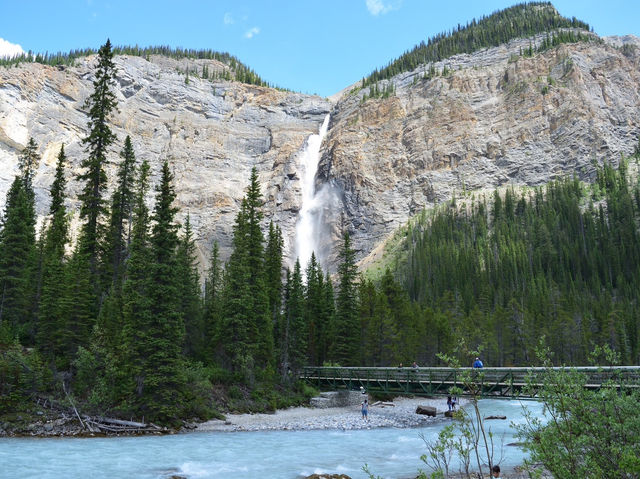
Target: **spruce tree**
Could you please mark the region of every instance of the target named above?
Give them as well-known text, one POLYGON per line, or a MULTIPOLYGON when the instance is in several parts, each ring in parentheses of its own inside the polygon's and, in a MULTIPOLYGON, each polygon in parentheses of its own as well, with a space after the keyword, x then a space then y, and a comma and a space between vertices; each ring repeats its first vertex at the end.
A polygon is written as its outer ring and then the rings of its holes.
POLYGON ((250 274, 246 233, 245 208, 244 200, 240 211, 236 217, 233 238, 233 248, 225 270, 225 277, 222 304, 222 316, 219 339, 221 346, 223 358, 223 366, 231 371, 242 372, 247 380, 252 378, 254 370, 254 359, 251 338, 250 330, 255 320, 252 311, 253 300, 249 286, 250 274))
POLYGON ((269 311, 269 302, 266 285, 264 262, 264 238, 260 229, 262 200, 257 175, 257 170, 253 167, 249 185, 234 227, 233 250, 227 266, 223 310, 223 327, 226 337, 222 339, 229 369, 243 371, 248 381, 252 378, 256 368, 263 370, 272 366, 274 357, 273 328, 269 311))
POLYGON ((261 221, 263 217, 262 208, 262 198, 256 167, 251 170, 250 183, 245 198, 246 243, 247 247, 249 272, 249 283, 250 293, 253 299, 250 331, 256 365, 261 368, 266 368, 273 365, 274 355, 273 325, 269 307, 269 299, 267 287, 264 252, 264 238, 261 228, 261 221))
POLYGON ((132 238, 126 276, 123 285, 123 322, 121 338, 122 347, 114 353, 115 369, 122 375, 115 380, 117 390, 115 394, 118 402, 128 404, 135 410, 141 409, 144 398, 148 349, 153 347, 153 336, 150 297, 149 299, 151 285, 149 278, 152 259, 149 241, 150 214, 145 201, 149 188, 149 163, 145 160, 141 165, 136 185, 132 238))
POLYGON ((134 188, 136 169, 136 160, 130 136, 126 136, 123 149, 120 154, 122 160, 119 164, 116 187, 112 195, 109 228, 104 251, 104 261, 106 275, 104 289, 114 288, 116 292, 119 292, 125 261, 130 240, 131 221, 133 212, 134 188))
POLYGON ((39 159, 35 142, 31 138, 19 158, 20 173, 15 178, 7 194, 0 235, 0 327, 17 335, 27 344, 33 344, 35 331, 32 319, 33 303, 35 295, 34 281, 36 257, 35 223, 35 197, 32 185, 33 175, 39 159))
POLYGON ((306 272, 305 305, 305 319, 308 326, 307 355, 310 364, 315 365, 321 364, 321 357, 322 345, 327 332, 327 319, 324 315, 324 305, 325 299, 324 294, 323 273, 317 261, 314 253, 312 253, 306 272))
POLYGON ((169 169, 169 163, 165 161, 162 168, 160 183, 156 188, 157 196, 152 219, 153 223, 150 241, 151 264, 149 268, 149 286, 148 295, 151 322, 149 331, 152 341, 146 345, 148 347, 144 372, 143 410, 148 410, 147 416, 170 422, 176 420, 179 416, 185 394, 185 377, 183 373, 182 354, 185 336, 184 319, 180 308, 179 285, 184 279, 176 275, 177 263, 176 252, 179 241, 177 232, 178 226, 175 221, 177 210, 173 205, 176 196, 173 184, 173 176, 169 169))
POLYGON ((206 354, 205 363, 211 363, 220 358, 221 353, 219 349, 220 344, 221 326, 222 302, 223 270, 220 258, 218 242, 214 241, 212 249, 210 266, 205 284, 205 289, 203 311, 203 319, 205 335, 206 354))
POLYGON ((122 159, 118 167, 117 176, 117 182, 111 198, 110 216, 107 233, 101 251, 101 272, 102 278, 101 290, 108 294, 102 302, 97 321, 96 341, 111 351, 115 348, 122 325, 122 284, 130 241, 134 200, 134 189, 136 169, 136 160, 130 136, 127 136, 120 155, 122 159))
MULTIPOLYGON (((282 266, 283 244, 282 232, 279 227, 270 222, 264 261, 265 265, 265 277, 269 306, 270 322, 276 330, 279 323, 282 305, 282 266)), ((274 341, 277 341, 278 332, 274 330, 274 341)))
POLYGON ((40 161, 40 157, 37 151, 38 147, 34 139, 30 137, 19 158, 19 167, 20 173, 27 191, 33 193, 33 177, 40 161))
POLYGON ((323 364, 331 359, 330 352, 330 346, 333 344, 331 339, 335 337, 336 325, 335 326, 336 317, 336 312, 335 295, 332 281, 328 271, 326 271, 322 289, 323 291, 322 295, 324 299, 322 303, 322 312, 318 323, 324 325, 319 330, 318 341, 319 359, 318 364, 323 364))
POLYGON ((185 323, 186 338, 185 345, 185 351, 188 356, 203 360, 205 356, 205 330, 202 316, 200 286, 200 280, 197 267, 196 248, 193 232, 191 228, 190 215, 187 215, 182 236, 177 249, 177 261, 175 274, 180 280, 178 287, 178 296, 180 303, 180 311, 185 323))
POLYGON ((339 254, 338 277, 339 289, 336 301, 336 312, 331 349, 331 359, 343 366, 355 365, 358 361, 359 341, 359 312, 357 283, 358 275, 355 259, 355 252, 352 247, 349 233, 345 231, 343 235, 343 243, 339 254))
POLYGON ((283 361, 284 369, 288 372, 289 368, 295 373, 299 371, 301 367, 305 365, 307 356, 307 348, 308 330, 305 318, 304 297, 304 290, 300 265, 299 261, 296 260, 293 273, 287 275, 287 281, 284 313, 285 319, 284 343, 282 348, 283 352, 283 361))
POLYGON ((89 345, 90 337, 95 320, 95 298, 89 264, 88 254, 82 249, 80 244, 77 244, 65 268, 64 293, 60 300, 60 316, 64 322, 64 328, 59 338, 61 355, 55 359, 60 369, 68 368, 71 364, 79 347, 85 347, 89 345))
POLYGON ((51 358, 62 353, 62 336, 65 329, 65 319, 62 315, 62 302, 65 292, 65 247, 68 241, 68 222, 64 205, 66 184, 65 171, 66 157, 63 146, 61 146, 56 165, 55 178, 50 190, 51 202, 49 213, 49 222, 44 234, 44 240, 42 266, 42 292, 40 298, 37 333, 39 346, 46 356, 51 358))
POLYGON ((79 198, 81 203, 80 216, 84 220, 79 241, 84 258, 87 260, 91 275, 91 283, 94 291, 96 306, 99 300, 100 293, 99 260, 104 231, 103 219, 106 213, 105 201, 103 197, 107 179, 104 166, 107 161, 108 149, 116 138, 109 125, 110 116, 117 107, 116 97, 112 90, 115 83, 115 67, 110 41, 108 40, 98 51, 97 65, 93 85, 94 90, 87 100, 85 106, 88 110, 89 119, 88 123, 89 133, 83 140, 88 157, 81 162, 81 166, 85 171, 76 177, 85 184, 79 198))

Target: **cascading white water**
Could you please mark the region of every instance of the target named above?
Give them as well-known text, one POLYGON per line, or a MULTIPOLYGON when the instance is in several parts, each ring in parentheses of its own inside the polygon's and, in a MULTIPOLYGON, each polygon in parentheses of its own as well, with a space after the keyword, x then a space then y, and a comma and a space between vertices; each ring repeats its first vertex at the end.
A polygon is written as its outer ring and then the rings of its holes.
POLYGON ((301 205, 296 226, 296 236, 295 240, 296 254, 299 260, 303 273, 314 251, 318 256, 318 228, 321 214, 322 202, 321 196, 316 194, 315 179, 320 158, 320 148, 327 131, 329 123, 329 114, 326 115, 318 134, 310 135, 304 149, 298 157, 299 169, 302 173, 301 190, 301 205))

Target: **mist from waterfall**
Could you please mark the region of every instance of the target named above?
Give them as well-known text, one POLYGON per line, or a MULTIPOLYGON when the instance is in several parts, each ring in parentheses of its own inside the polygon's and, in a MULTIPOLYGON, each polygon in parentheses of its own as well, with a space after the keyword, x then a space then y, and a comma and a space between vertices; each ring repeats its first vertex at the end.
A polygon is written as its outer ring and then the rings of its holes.
POLYGON ((317 193, 315 187, 315 179, 320 159, 320 148, 328 129, 330 114, 326 115, 318 134, 308 136, 305 148, 298 157, 299 169, 302 173, 301 190, 301 203, 295 233, 295 250, 304 274, 313 252, 318 258, 319 243, 318 239, 323 205, 324 207, 323 195, 317 193))

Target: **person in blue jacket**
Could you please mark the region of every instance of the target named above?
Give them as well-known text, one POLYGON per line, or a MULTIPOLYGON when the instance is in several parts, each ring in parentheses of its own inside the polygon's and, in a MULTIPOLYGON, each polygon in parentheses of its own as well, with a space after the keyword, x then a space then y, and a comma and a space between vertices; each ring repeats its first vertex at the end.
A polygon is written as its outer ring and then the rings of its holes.
POLYGON ((477 357, 476 357, 474 362, 473 364, 473 368, 483 368, 483 364, 481 360, 477 357))

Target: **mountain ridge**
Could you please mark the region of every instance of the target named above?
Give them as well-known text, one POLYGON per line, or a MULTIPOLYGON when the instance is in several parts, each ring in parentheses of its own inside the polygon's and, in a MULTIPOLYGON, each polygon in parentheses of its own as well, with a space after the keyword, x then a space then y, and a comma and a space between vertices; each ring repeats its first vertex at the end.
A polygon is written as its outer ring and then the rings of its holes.
MULTIPOLYGON (((462 53, 431 64, 433 73, 423 66, 379 82, 381 87, 392 84, 394 91, 388 98, 364 98, 368 90, 353 88, 329 99, 198 75, 187 76, 184 72, 225 67, 212 59, 129 56, 116 56, 119 111, 112 120, 119 144, 130 133, 138 159, 148 158, 156 174, 162 159, 168 158, 176 174, 179 207, 183 216, 189 213, 198 242, 198 256, 205 267, 213 239, 220 242, 223 258, 230 249, 233 220, 253 165, 258 169, 265 200, 265 226, 271 219, 282 226, 288 260, 293 263, 295 227, 300 206, 300 154, 309 135, 315 134, 327 113, 331 112, 329 131, 322 148, 316 188, 326 187, 330 194, 322 210, 322 255, 331 266, 342 227, 350 230, 360 259, 421 208, 449 199, 458 190, 510 183, 537 184, 564 173, 592 174, 592 163, 631 153, 638 139, 640 117, 638 39, 631 36, 610 39, 617 49, 605 43, 564 43, 539 53, 523 54, 530 47, 537 49, 547 38, 545 33, 470 53, 462 53)), ((46 66, 27 62, 11 68, 0 68, 0 160, 4 166, 0 174, 0 198, 16 170, 18 152, 31 135, 37 140, 43 159, 35 180, 39 216, 44 217, 55 156, 62 142, 71 160, 69 176, 74 176, 84 153, 79 141, 87 127, 82 105, 90 90, 92 57, 77 58, 75 66, 46 66)), ((79 184, 71 180, 69 206, 74 209, 79 184)), ((119 146, 112 150, 110 160, 116 160, 119 146)))

